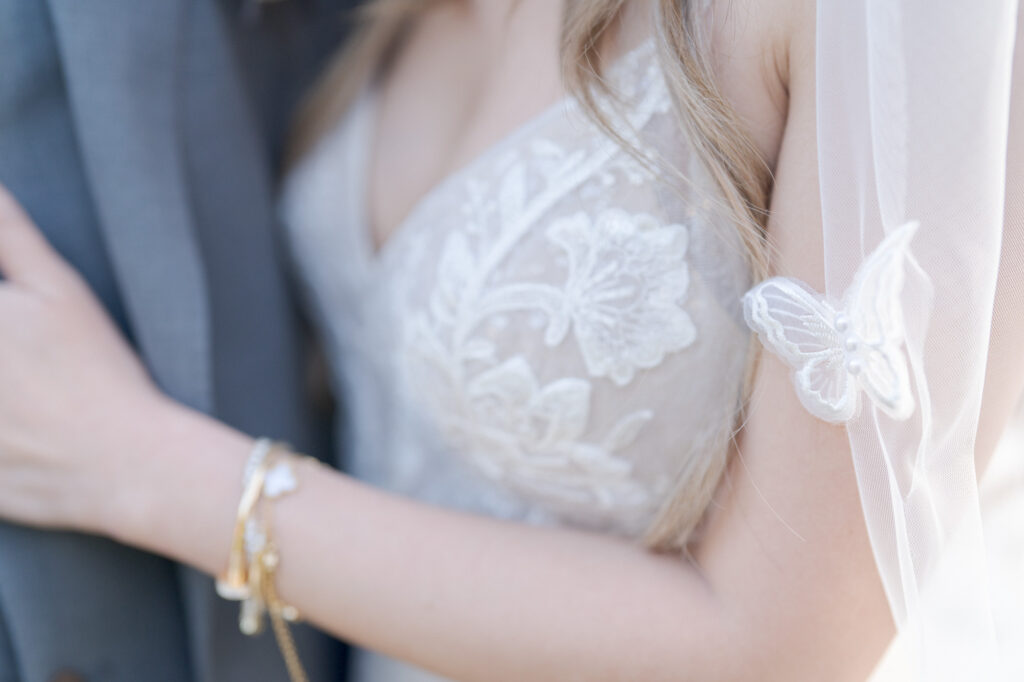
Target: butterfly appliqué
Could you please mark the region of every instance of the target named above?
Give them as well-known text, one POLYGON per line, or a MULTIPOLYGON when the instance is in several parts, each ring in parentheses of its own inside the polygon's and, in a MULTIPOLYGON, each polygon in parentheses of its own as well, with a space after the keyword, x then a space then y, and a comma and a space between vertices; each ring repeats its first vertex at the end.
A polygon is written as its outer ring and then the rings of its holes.
POLYGON ((889 234, 863 262, 838 306, 797 279, 776 276, 759 284, 744 295, 744 310, 747 323, 758 335, 763 345, 778 355, 793 368, 795 389, 801 402, 814 416, 831 423, 849 422, 858 412, 862 390, 882 412, 897 420, 907 420, 915 409, 906 357, 903 351, 904 327, 900 295, 903 287, 905 258, 919 223, 910 222, 889 234))

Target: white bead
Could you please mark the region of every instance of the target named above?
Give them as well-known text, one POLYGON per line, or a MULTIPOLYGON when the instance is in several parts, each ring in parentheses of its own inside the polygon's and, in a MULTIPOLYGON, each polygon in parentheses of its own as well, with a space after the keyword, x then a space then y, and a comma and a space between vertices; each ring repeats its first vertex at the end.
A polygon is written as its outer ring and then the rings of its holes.
POLYGON ((261 465, 272 449, 273 445, 273 441, 263 438, 256 441, 253 446, 247 459, 243 472, 243 486, 247 486, 250 479, 257 468, 261 465))
POLYGON ((855 376, 861 372, 863 368, 863 365, 861 360, 857 358, 854 358, 849 360, 846 364, 847 369, 850 374, 855 376))
POLYGON ((295 475, 289 463, 285 462, 281 462, 273 467, 267 472, 264 484, 264 493, 268 498, 273 499, 279 497, 284 494, 295 490, 297 486, 295 475))

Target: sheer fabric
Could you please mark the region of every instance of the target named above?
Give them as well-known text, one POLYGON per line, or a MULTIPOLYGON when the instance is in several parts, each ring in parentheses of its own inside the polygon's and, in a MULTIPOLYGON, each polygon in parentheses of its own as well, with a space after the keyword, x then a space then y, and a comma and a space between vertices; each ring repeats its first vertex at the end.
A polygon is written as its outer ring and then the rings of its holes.
POLYGON ((919 641, 919 677, 926 680, 1007 679, 996 644, 975 471, 974 452, 1002 236, 1010 82, 1017 3, 1011 0, 972 4, 865 0, 858 2, 819 2, 818 75, 819 156, 829 292, 844 290, 870 246, 909 220, 921 222, 911 246, 902 302, 906 354, 919 407, 909 419, 896 420, 869 409, 848 426, 872 545, 896 620, 919 641), (935 570, 944 554, 946 558, 946 570, 935 570))
POLYGON ((999 649, 979 503, 974 454, 1002 239, 1008 114, 1017 2, 1013 0, 969 4, 915 0, 819 0, 817 10, 817 121, 827 289, 821 296, 788 279, 759 284, 747 297, 747 317, 767 346, 792 364, 797 392, 812 414, 847 425, 865 516, 877 564, 897 623, 914 653, 912 680, 1017 680, 999 649))

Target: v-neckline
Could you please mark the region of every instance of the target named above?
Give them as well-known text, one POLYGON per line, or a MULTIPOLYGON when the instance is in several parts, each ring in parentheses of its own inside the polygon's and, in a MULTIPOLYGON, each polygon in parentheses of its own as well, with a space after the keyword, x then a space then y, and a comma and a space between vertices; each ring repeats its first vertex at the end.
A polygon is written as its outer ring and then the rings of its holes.
POLYGON ((376 134, 379 93, 371 87, 363 93, 359 107, 356 138, 360 149, 357 172, 361 180, 358 190, 359 222, 358 228, 364 248, 370 260, 376 262, 384 261, 394 242, 399 240, 410 224, 433 203, 434 199, 483 164, 501 150, 518 141, 560 111, 570 112, 575 105, 575 98, 570 95, 564 95, 484 147, 467 161, 442 177, 421 194, 404 216, 389 233, 385 240, 378 245, 375 238, 375 229, 371 219, 369 193, 371 182, 373 142, 376 134))
MULTIPOLYGON (((376 135, 379 93, 373 84, 362 92, 355 109, 354 134, 357 151, 353 170, 359 181, 354 185, 358 238, 365 256, 371 264, 378 265, 386 261, 396 242, 400 242, 418 217, 448 188, 458 183, 501 151, 526 136, 558 113, 569 115, 578 105, 577 98, 571 94, 565 94, 488 144, 466 162, 443 176, 420 195, 406 214, 396 225, 381 244, 377 245, 372 221, 370 216, 369 193, 371 182, 373 144, 376 135)), ((653 39, 648 38, 614 60, 609 67, 609 80, 614 80, 614 76, 621 67, 653 47, 653 39)))

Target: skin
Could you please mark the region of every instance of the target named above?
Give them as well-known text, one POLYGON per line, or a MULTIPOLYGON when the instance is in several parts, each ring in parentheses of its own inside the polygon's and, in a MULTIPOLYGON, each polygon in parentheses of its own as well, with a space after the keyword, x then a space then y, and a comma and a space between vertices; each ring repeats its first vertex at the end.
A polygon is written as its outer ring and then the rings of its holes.
MULTIPOLYGON (((756 379, 753 405, 729 473, 691 560, 651 553, 632 543, 572 530, 529 527, 437 509, 376 490, 322 467, 304 465, 301 491, 277 503, 274 522, 284 562, 277 582, 284 597, 315 624, 341 637, 460 680, 759 680, 863 680, 893 632, 863 524, 845 431, 813 419, 797 402, 786 367, 766 356, 756 379)), ((244 461, 253 439, 170 401, 158 391, 80 278, 56 255, 9 195, 0 194, 0 326, 0 516, 19 523, 106 535, 216 574, 225 566, 244 461)), ((413 203, 445 174, 558 95, 556 60, 545 57, 535 93, 514 61, 528 35, 554 36, 544 0, 520 0, 521 28, 495 9, 501 2, 479 0, 439 10, 413 33, 384 86, 371 201, 379 243, 384 241, 413 203), (400 139, 419 124, 430 151, 408 157, 409 173, 399 178, 400 139), (452 96, 417 98, 411 84, 433 75, 432 89, 452 96), (394 206, 388 208, 382 185, 383 177, 395 177, 394 206), (486 37, 464 46, 454 44, 477 32, 486 37), (416 101, 416 120, 399 115, 416 101), (499 88, 492 85, 507 75, 517 80, 499 88), (464 71, 445 71, 458 61, 464 71)), ((733 0, 715 16, 715 60, 722 88, 745 119, 776 174, 770 233, 777 251, 776 270, 823 287, 814 125, 813 3, 800 0, 733 0)), ((978 455, 987 458, 1024 383, 1024 359, 1010 351, 1024 336, 1020 297, 1024 274, 1008 268, 1000 280, 978 455)), ((1024 134, 1019 123, 1011 133, 1005 258, 1022 262, 1024 134)), ((1018 86, 1013 111, 1024 112, 1024 95, 1018 86)))

